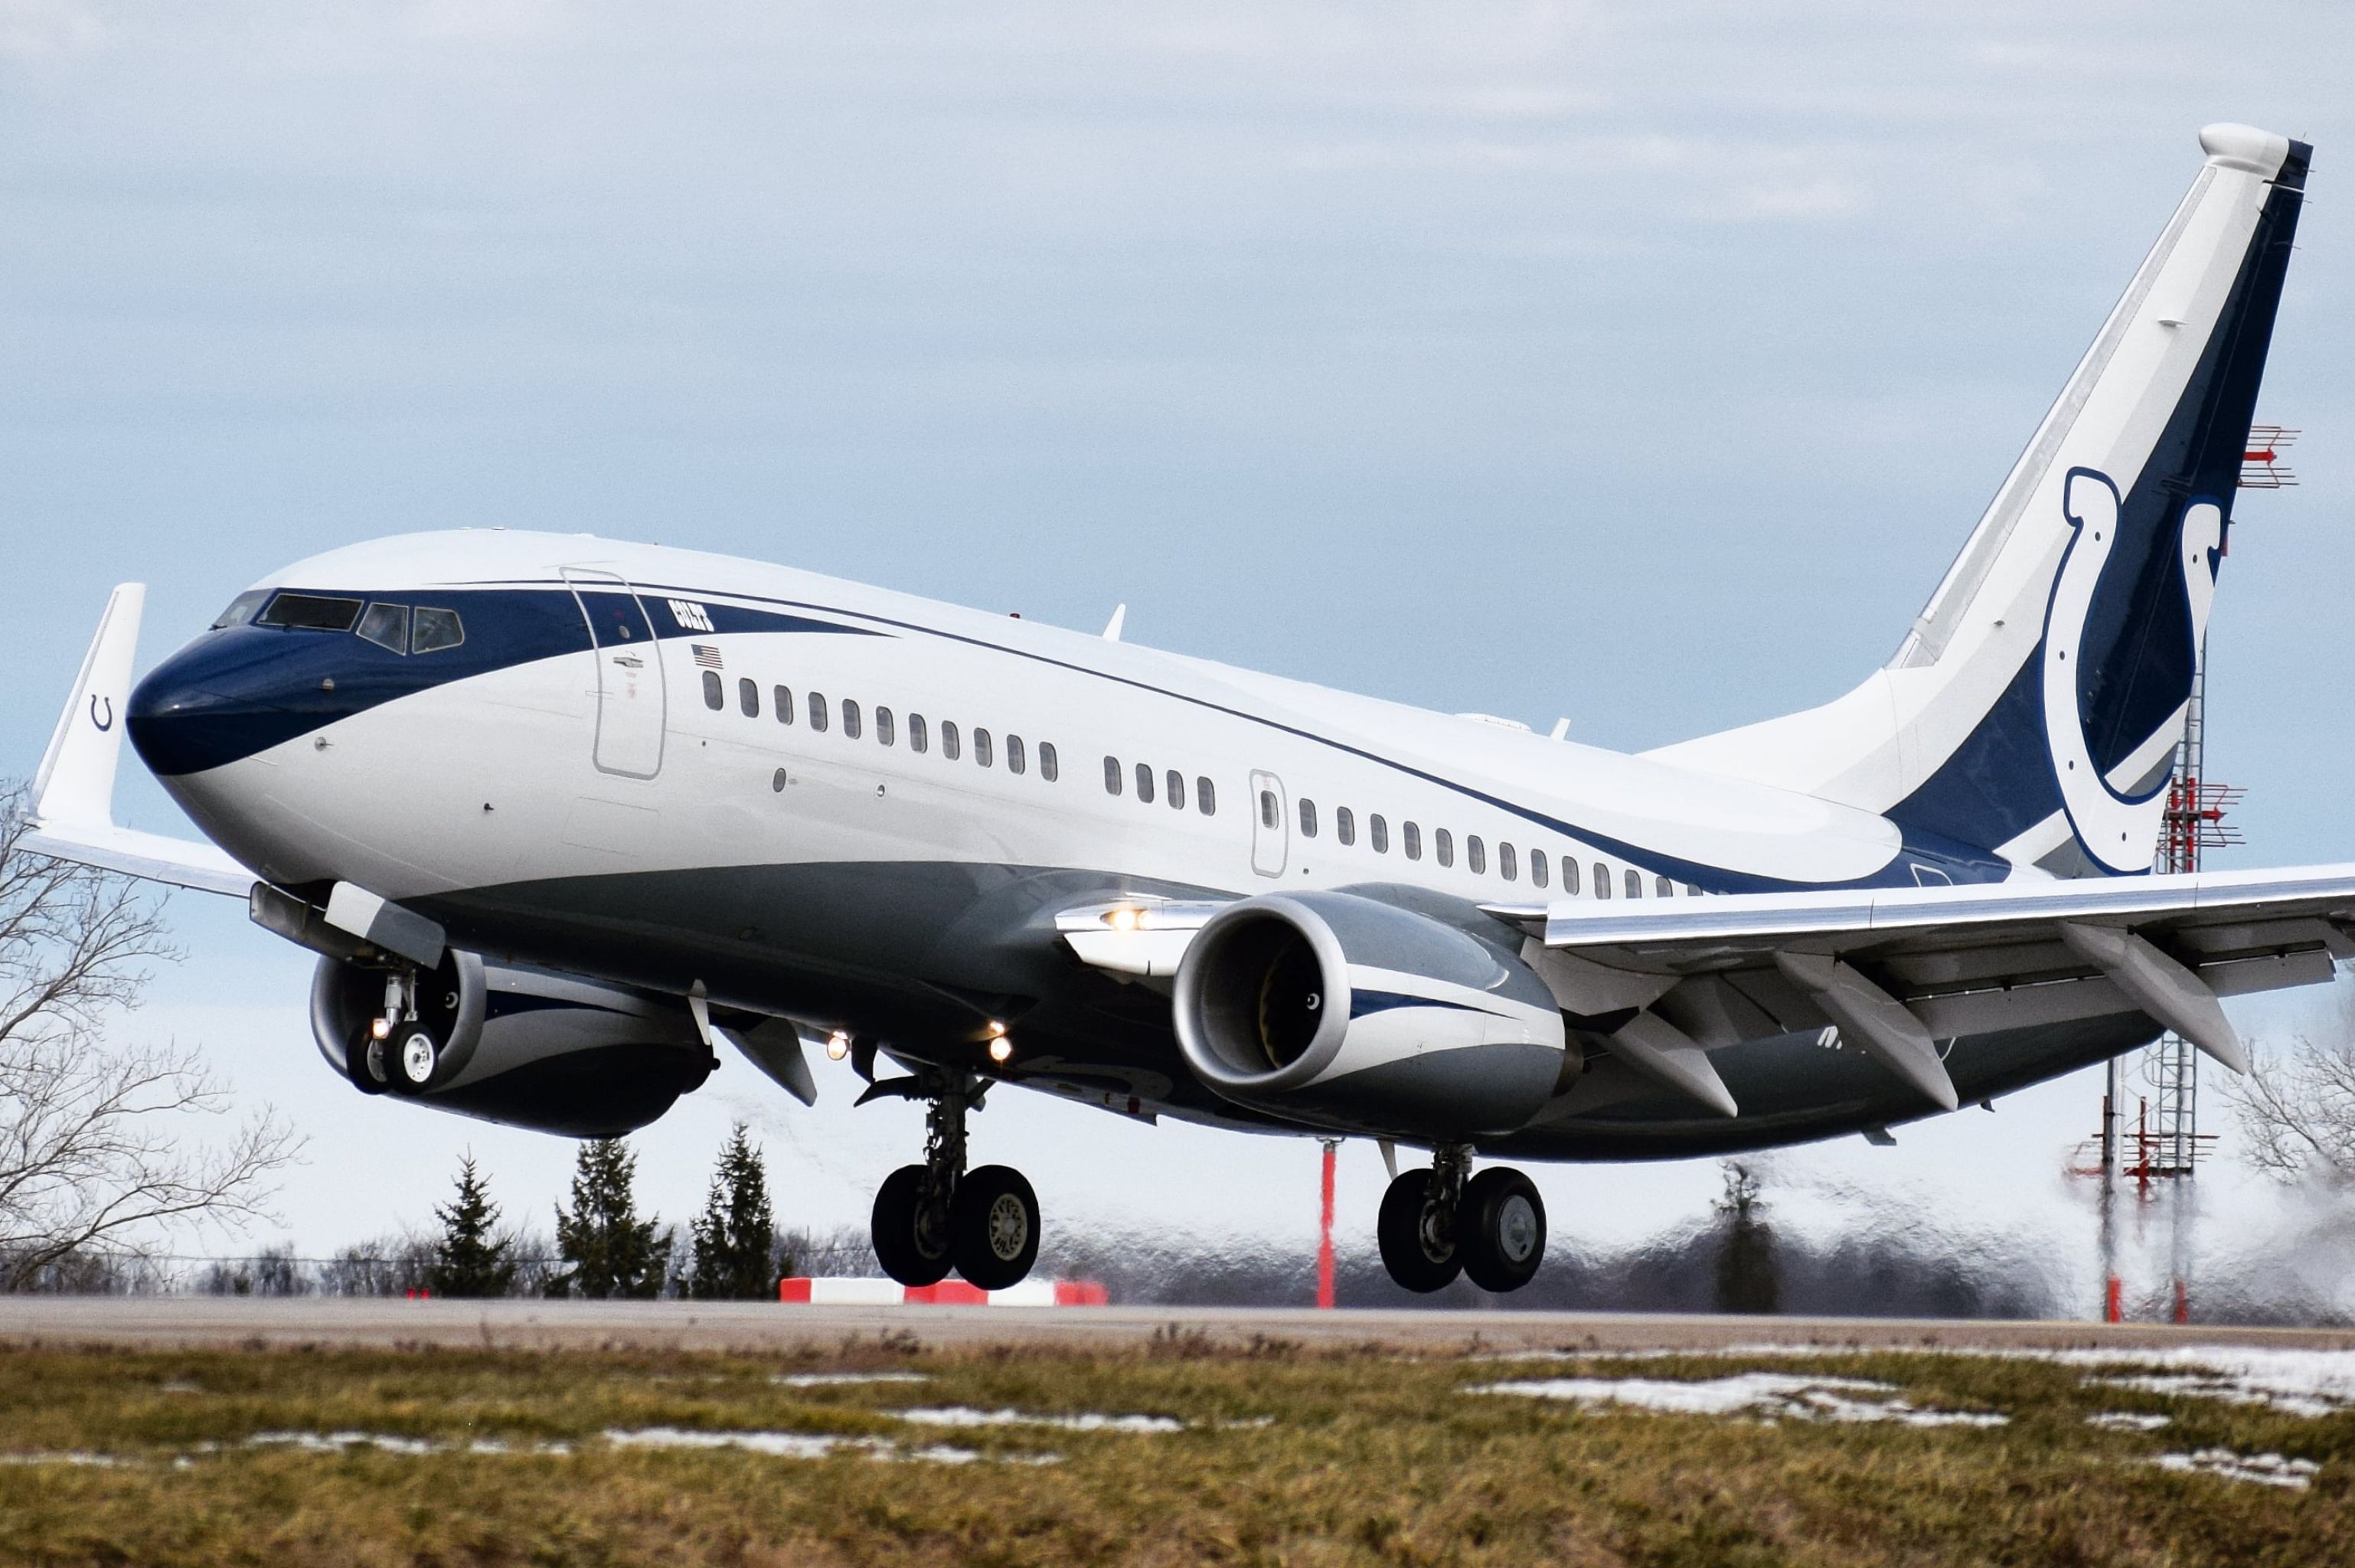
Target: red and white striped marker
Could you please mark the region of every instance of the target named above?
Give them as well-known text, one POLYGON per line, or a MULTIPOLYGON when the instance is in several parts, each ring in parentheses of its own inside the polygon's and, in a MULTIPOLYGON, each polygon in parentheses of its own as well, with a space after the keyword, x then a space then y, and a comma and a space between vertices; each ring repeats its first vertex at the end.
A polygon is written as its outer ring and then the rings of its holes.
POLYGON ((998 1291, 983 1291, 961 1280, 950 1279, 931 1285, 911 1286, 885 1278, 796 1276, 780 1280, 779 1301, 785 1304, 874 1306, 891 1305, 1039 1307, 1107 1306, 1107 1287, 1095 1281, 1028 1280, 998 1291))

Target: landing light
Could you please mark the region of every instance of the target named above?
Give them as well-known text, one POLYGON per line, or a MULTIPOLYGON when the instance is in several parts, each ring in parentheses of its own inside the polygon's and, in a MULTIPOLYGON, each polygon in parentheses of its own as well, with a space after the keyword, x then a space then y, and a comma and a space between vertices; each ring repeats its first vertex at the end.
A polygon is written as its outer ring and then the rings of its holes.
POLYGON ((1007 1026, 1001 1020, 990 1019, 986 1027, 988 1034, 994 1038, 1003 1039, 1007 1032, 1007 1026))
POLYGON ((850 1040, 846 1031, 837 1029, 828 1036, 826 1045, 826 1052, 829 1060, 838 1061, 843 1060, 849 1054, 850 1040))
POLYGON ((391 1024, 388 1018, 379 1017, 371 1021, 370 1033, 373 1040, 381 1040, 388 1039, 391 1031, 391 1024))
POLYGON ((990 1041, 987 1052, 994 1062, 1003 1064, 1008 1061, 1013 1053, 1011 1040, 1001 1035, 990 1041))
POLYGON ((1105 917, 1109 924, 1115 930, 1123 932, 1132 932, 1137 929, 1141 919, 1141 912, 1135 909, 1124 907, 1112 912, 1105 917))

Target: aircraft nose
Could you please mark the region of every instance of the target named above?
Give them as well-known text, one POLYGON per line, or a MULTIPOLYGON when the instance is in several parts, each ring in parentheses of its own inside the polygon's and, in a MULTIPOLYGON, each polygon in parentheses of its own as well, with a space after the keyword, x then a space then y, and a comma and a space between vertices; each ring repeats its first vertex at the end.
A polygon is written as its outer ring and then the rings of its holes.
POLYGON ((129 738, 144 763, 160 777, 198 773, 249 756, 339 717, 332 677, 314 670, 305 642, 248 628, 232 628, 208 634, 168 657, 133 688, 125 714, 129 738))

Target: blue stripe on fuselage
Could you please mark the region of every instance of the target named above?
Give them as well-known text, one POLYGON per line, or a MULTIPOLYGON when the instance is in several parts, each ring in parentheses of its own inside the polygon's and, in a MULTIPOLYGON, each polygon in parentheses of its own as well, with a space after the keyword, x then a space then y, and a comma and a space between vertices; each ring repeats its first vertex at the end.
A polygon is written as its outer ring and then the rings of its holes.
MULTIPOLYGON (((128 707, 128 732, 144 763, 160 777, 194 773, 240 760, 372 708, 430 688, 529 662, 591 650, 590 631, 572 592, 563 588, 433 589, 369 595, 304 584, 302 592, 454 610, 461 617, 465 639, 456 646, 415 655, 401 655, 352 634, 249 624, 208 631, 173 655, 136 686, 128 707)), ((685 627, 665 601, 648 599, 645 622, 657 639, 745 633, 883 635, 870 630, 796 614, 715 603, 701 604, 712 624, 709 629, 685 627)))

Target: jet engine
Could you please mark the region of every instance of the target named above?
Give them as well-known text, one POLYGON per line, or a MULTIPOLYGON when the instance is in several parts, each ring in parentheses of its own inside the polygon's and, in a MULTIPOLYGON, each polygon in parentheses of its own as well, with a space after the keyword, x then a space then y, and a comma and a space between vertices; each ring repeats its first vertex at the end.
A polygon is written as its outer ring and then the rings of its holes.
POLYGON ((1557 1004, 1534 971, 1457 928, 1412 911, 1350 893, 1306 892, 1256 896, 1230 905, 1207 921, 1188 946, 1175 982, 1175 1025, 1183 1053, 1194 1072, 1217 1093, 1241 1104, 1318 1124, 1429 1139, 1502 1133, 1525 1125, 1578 1069, 1557 1004))
POLYGON ((707 1078, 714 1063, 686 1008, 623 989, 543 970, 486 962, 474 954, 453 950, 415 983, 414 1006, 442 1045, 432 1078, 411 1090, 395 1073, 379 1077, 366 1067, 373 1023, 386 1012, 387 971, 333 957, 322 957, 314 975, 310 1013, 316 1043, 327 1062, 365 1092, 408 1094, 437 1109, 572 1137, 616 1136, 651 1123, 707 1078))

